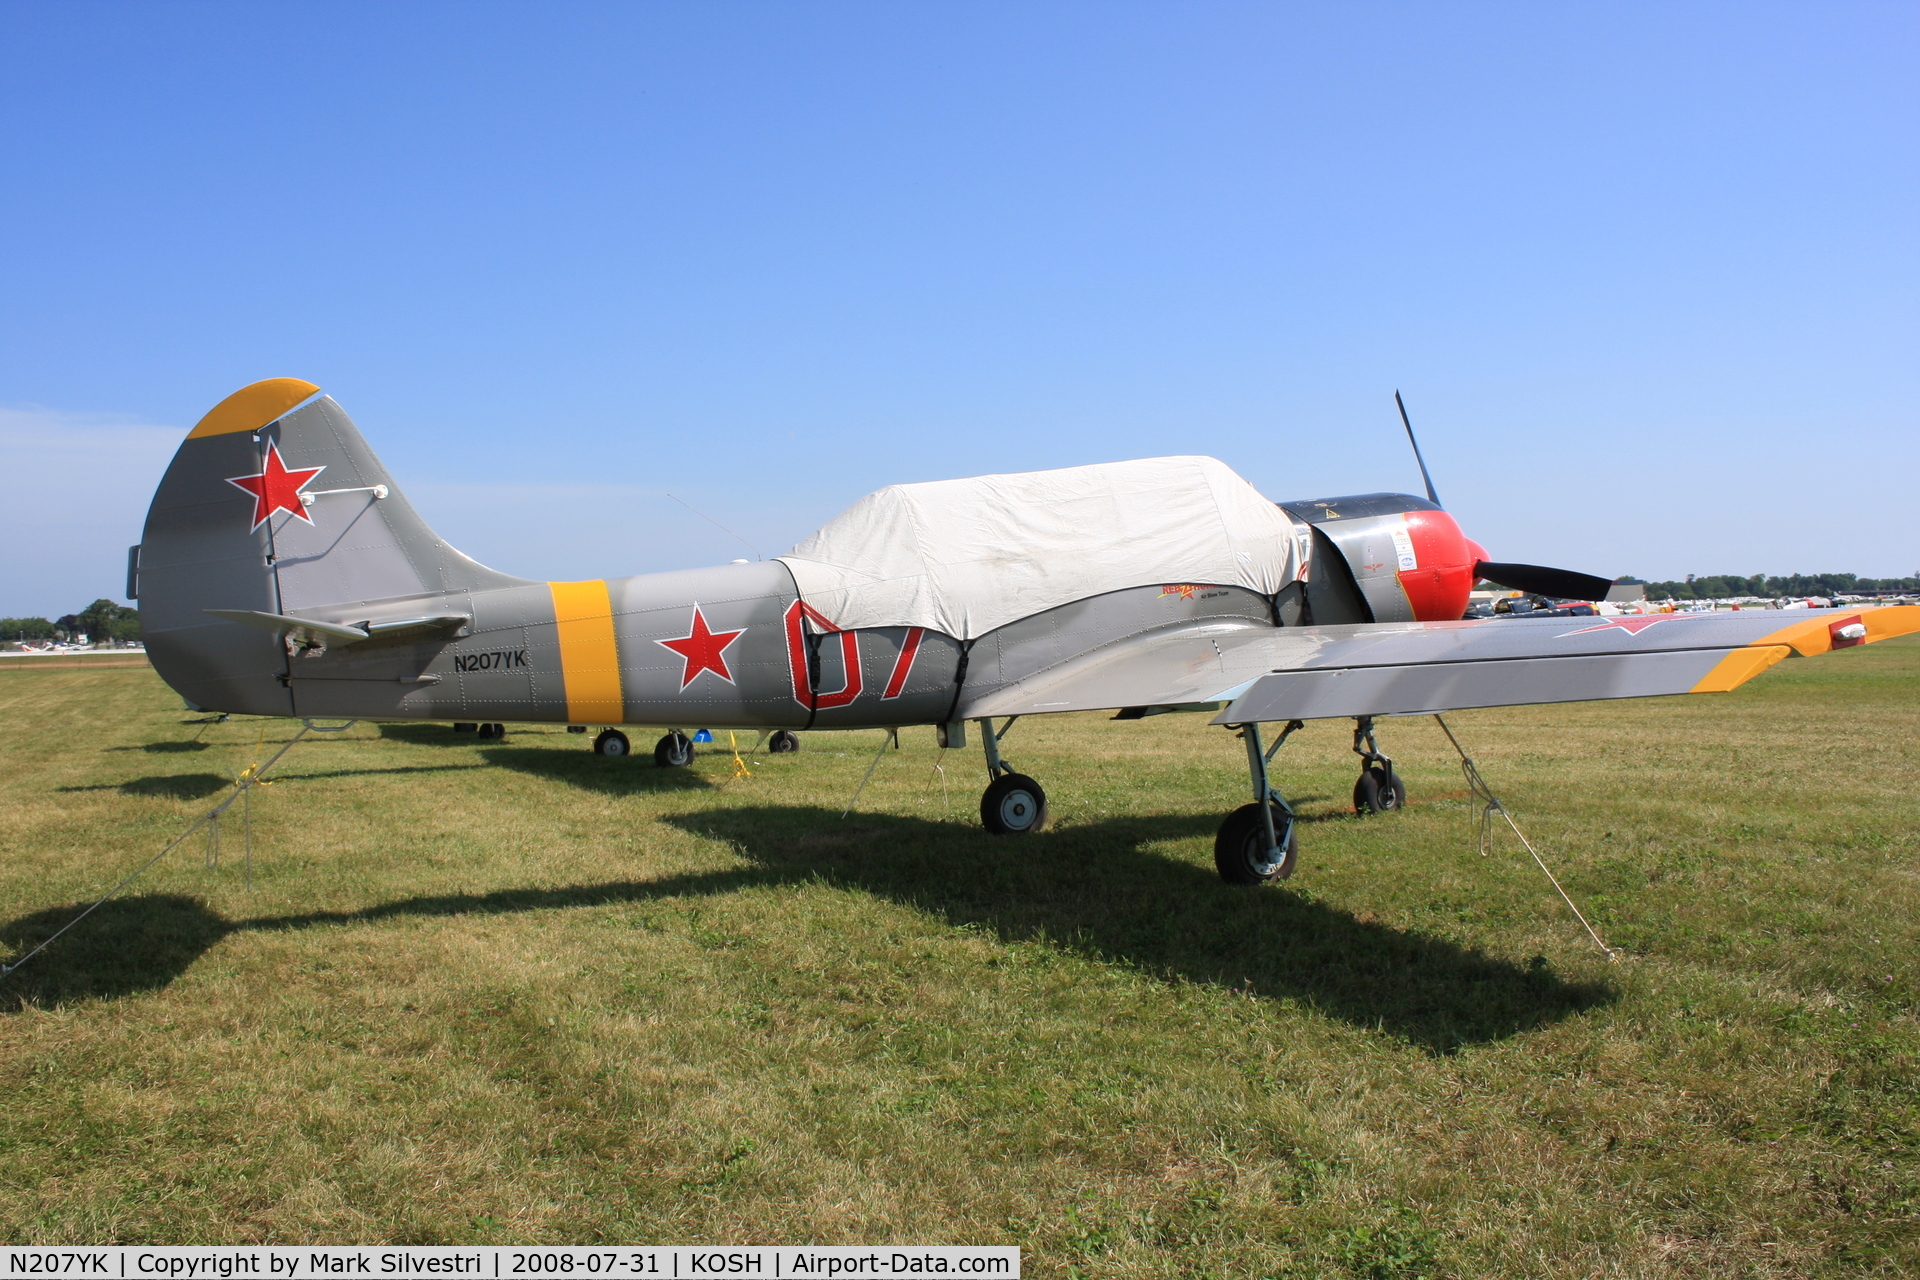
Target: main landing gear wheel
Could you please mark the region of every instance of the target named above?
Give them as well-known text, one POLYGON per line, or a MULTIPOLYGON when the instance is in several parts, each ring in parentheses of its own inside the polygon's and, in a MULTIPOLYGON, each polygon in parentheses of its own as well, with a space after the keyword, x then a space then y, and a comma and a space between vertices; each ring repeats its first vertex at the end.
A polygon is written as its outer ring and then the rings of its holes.
POLYGON ((1026 834, 1042 830, 1047 818, 1047 801, 1043 789, 1032 778, 1016 773, 1006 773, 995 779, 984 792, 981 802, 981 818, 987 831, 994 834, 1026 834))
POLYGON ((1228 884, 1252 886, 1290 877, 1294 870, 1297 856, 1297 839, 1291 816, 1278 805, 1271 805, 1274 829, 1281 839, 1281 859, 1276 862, 1267 862, 1269 850, 1259 803, 1245 805, 1229 814, 1217 832, 1215 843, 1216 867, 1228 884))
POLYGON ((626 735, 618 730, 609 728, 597 735, 592 745, 592 749, 596 754, 610 758, 624 758, 630 754, 630 742, 626 735))
POLYGON ((792 753, 800 751, 800 742, 796 734, 786 730, 778 730, 771 735, 768 741, 768 749, 771 753, 778 754, 792 753))
POLYGON ((482 739, 500 739, 506 736, 505 725, 498 723, 480 723, 477 732, 478 737, 482 739))
POLYGON ((1367 767, 1361 774, 1354 787, 1353 798, 1355 812, 1360 815, 1394 811, 1403 808, 1407 801, 1407 790, 1398 775, 1389 768, 1367 767))
POLYGON ((660 767, 683 767, 691 764, 694 756, 694 749, 691 740, 685 735, 676 731, 663 736, 656 745, 654 756, 656 765, 660 767))
POLYGON ((451 729, 455 732, 476 732, 479 726, 476 722, 454 722, 451 729))

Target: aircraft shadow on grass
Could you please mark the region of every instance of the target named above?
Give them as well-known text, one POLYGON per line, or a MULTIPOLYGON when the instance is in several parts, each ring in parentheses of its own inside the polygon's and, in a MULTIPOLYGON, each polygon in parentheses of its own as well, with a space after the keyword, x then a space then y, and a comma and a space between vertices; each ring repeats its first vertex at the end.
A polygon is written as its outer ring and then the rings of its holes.
MULTIPOLYGON (((1015 839, 997 839, 961 823, 863 814, 843 824, 837 814, 810 806, 691 812, 666 819, 686 831, 730 842, 752 865, 726 871, 635 881, 408 898, 357 910, 229 920, 193 897, 157 893, 108 902, 19 973, 0 982, 0 1013, 84 999, 119 998, 164 988, 211 947, 234 932, 291 930, 459 914, 503 914, 732 893, 748 887, 826 881, 876 894, 954 924, 983 928, 1005 941, 1044 941, 1109 963, 1257 997, 1298 999, 1326 1015, 1442 1054, 1546 1025, 1618 998, 1607 983, 1567 982, 1540 963, 1525 967, 1442 939, 1372 921, 1278 888, 1247 890, 1224 886, 1205 868, 1160 855, 1153 844, 1211 833, 1211 814, 1118 819, 1015 839)), ((86 904, 67 904, 0 924, 0 943, 19 956, 74 917, 86 904)))
POLYGON ((383 722, 376 726, 380 739, 422 746, 473 747, 477 741, 475 733, 454 733, 445 722, 383 722))
POLYGON ((102 791, 115 791, 124 795, 168 798, 182 800, 203 799, 234 786, 233 778, 204 772, 178 775, 158 775, 139 778, 116 784, 102 784, 60 787, 55 790, 66 793, 102 791))
POLYGON ((489 764, 509 768, 533 776, 612 796, 683 791, 710 791, 715 783, 690 768, 657 768, 638 759, 610 761, 585 750, 561 751, 543 747, 490 747, 481 752, 489 764))
MULTIPOLYGON (((148 776, 116 784, 95 784, 55 788, 62 793, 115 791, 125 795, 191 800, 207 798, 235 786, 234 778, 211 773, 148 776)), ((277 771, 262 785, 374 775, 384 776, 482 769, 484 764, 400 766, 385 768, 328 770, 297 773, 277 771)))
POLYGON ((697 812, 665 819, 691 832, 729 841, 752 863, 795 879, 823 878, 930 913, 952 924, 985 928, 1004 941, 1039 941, 1159 976, 1232 990, 1257 998, 1293 998, 1353 1025, 1386 1032, 1437 1054, 1506 1037, 1618 999, 1609 984, 1565 981, 1540 962, 1526 967, 1429 935, 1373 921, 1278 887, 1238 888, 1222 884, 1211 868, 1168 857, 1153 846, 1166 841, 1213 835, 1219 817, 1209 814, 1119 818, 1014 838, 989 837, 972 824, 878 815, 841 816, 827 809, 763 807, 697 812))

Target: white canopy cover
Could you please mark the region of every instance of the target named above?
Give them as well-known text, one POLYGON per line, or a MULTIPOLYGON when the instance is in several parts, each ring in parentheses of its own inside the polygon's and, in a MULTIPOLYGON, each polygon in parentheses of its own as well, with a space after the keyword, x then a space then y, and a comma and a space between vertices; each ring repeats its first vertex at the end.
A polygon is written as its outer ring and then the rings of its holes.
POLYGON ((920 625, 967 641, 1040 611, 1112 591, 1155 584, 1236 585, 1271 595, 1304 574, 1309 532, 1222 462, 1207 456, 1179 456, 888 487, 866 496, 780 559, 790 568, 802 598, 842 629, 920 625))

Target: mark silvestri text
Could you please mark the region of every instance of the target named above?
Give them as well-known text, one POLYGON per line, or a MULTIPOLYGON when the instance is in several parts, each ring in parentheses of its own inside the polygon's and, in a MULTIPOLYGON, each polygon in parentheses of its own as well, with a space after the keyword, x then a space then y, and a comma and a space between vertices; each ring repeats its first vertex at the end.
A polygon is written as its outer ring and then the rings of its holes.
POLYGON ((436 1278, 441 1277, 484 1277, 488 1280, 557 1280, 562 1277, 634 1277, 649 1280, 681 1280, 685 1277, 748 1277, 771 1280, 861 1277, 960 1276, 1015 1280, 1021 1273, 1020 1251, 1014 1246, 889 1248, 864 1246, 710 1248, 631 1246, 612 1249, 574 1246, 518 1247, 436 1246, 396 1249, 344 1246, 114 1246, 82 1249, 16 1249, 7 1251, 0 1280, 31 1277, 163 1278, 167 1280, 325 1280, 330 1277, 436 1278))

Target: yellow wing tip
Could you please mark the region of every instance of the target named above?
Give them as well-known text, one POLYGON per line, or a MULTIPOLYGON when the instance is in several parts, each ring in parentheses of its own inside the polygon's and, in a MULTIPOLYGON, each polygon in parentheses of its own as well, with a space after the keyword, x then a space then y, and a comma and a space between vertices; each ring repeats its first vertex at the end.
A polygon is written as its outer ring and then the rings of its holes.
POLYGON ((266 426, 321 390, 317 385, 295 378, 273 378, 253 383, 231 394, 209 411, 189 433, 189 439, 254 430, 266 426))
POLYGON ((1728 692, 1746 682, 1789 655, 1790 649, 1784 645, 1752 645, 1735 649, 1727 653, 1690 691, 1694 693, 1717 692, 1728 692))
POLYGON ((1862 610, 1860 620, 1868 627, 1868 633, 1863 642, 1868 643, 1913 633, 1920 632, 1920 605, 1895 605, 1878 607, 1862 610))
POLYGON ((1800 656, 1817 656, 1839 648, 1853 647, 1920 631, 1920 606, 1890 605, 1861 607, 1822 612, 1754 641, 1755 646, 1789 644, 1800 656), (1864 634, 1845 638, 1837 633, 1854 623, 1864 627, 1864 634))
POLYGON ((1810 656, 1920 632, 1920 606, 1891 605, 1834 612, 1839 616, 1816 616, 1781 629, 1726 654, 1690 692, 1729 692, 1793 653, 1810 656), (1846 634, 1856 623, 1860 629, 1859 634, 1846 634))

